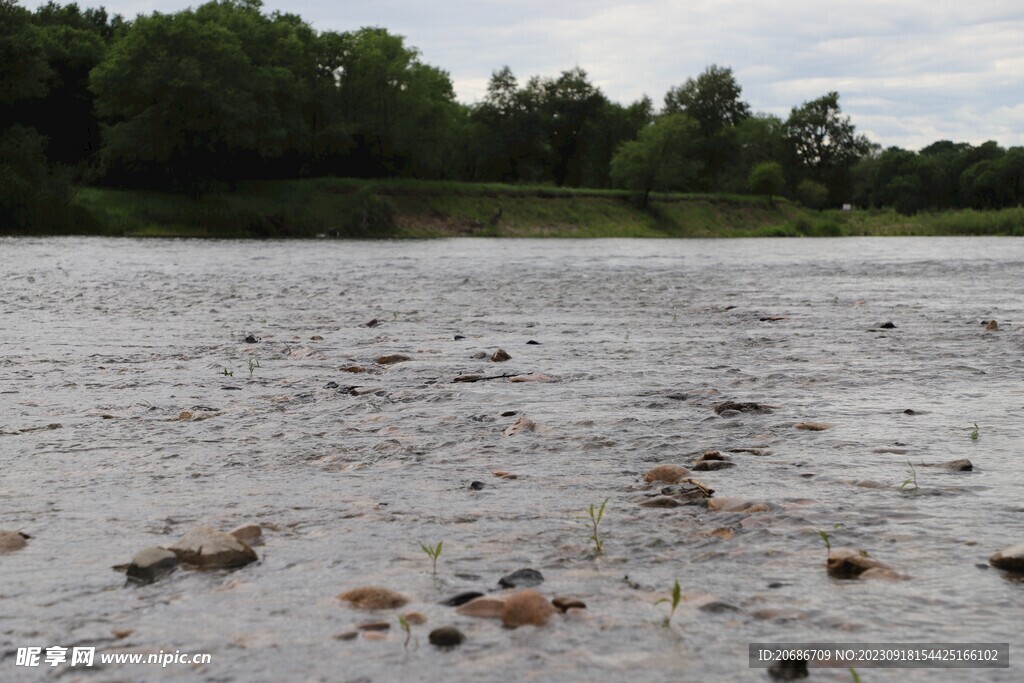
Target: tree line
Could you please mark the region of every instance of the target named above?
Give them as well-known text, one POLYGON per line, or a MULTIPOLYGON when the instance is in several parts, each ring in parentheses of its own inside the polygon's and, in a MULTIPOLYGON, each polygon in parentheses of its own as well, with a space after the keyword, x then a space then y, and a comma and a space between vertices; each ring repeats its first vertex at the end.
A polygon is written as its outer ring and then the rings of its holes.
POLYGON ((295 14, 265 13, 259 0, 220 0, 170 14, 153 13, 128 20, 99 9, 49 3, 31 12, 11 0, 0 0, 0 220, 16 226, 68 218, 70 190, 74 183, 168 190, 198 195, 246 180, 323 176, 424 178, 630 189, 645 203, 653 190, 785 195, 817 208, 845 203, 894 207, 903 212, 960 207, 994 208, 1020 204, 1024 183, 1024 149, 939 141, 917 153, 893 147, 883 151, 857 132, 833 91, 794 107, 787 118, 751 111, 730 68, 715 65, 669 90, 659 108, 647 96, 626 105, 610 101, 579 66, 552 77, 517 78, 507 66, 494 72, 482 101, 469 105, 457 101, 448 73, 423 61, 418 51, 381 27, 345 32, 317 31, 295 14))

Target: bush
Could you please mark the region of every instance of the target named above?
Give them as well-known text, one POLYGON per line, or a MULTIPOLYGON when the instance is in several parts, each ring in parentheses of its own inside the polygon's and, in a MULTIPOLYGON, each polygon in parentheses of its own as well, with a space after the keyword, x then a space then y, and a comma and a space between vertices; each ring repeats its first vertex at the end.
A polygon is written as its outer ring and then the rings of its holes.
POLYGON ((826 187, 820 183, 807 179, 800 182, 796 190, 797 198, 803 205, 813 209, 824 209, 828 204, 828 191, 826 187))
POLYGON ((394 230, 396 211, 394 205, 387 198, 379 196, 370 187, 363 187, 356 192, 354 200, 352 213, 346 226, 348 236, 378 236, 382 233, 387 233, 394 230))

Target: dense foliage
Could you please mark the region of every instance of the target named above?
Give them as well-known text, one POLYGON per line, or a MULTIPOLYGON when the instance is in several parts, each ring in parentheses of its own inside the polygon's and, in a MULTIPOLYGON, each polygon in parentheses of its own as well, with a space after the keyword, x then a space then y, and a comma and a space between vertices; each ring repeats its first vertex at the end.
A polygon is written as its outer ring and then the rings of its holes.
POLYGON ((264 12, 259 0, 218 0, 171 14, 154 13, 126 20, 102 10, 47 4, 30 13, 12 0, 0 0, 0 224, 6 228, 80 220, 68 205, 71 183, 168 190, 194 195, 233 187, 241 180, 329 176, 449 179, 634 190, 644 206, 654 190, 746 193, 794 198, 810 206, 887 206, 905 213, 963 207, 986 209, 1020 205, 1024 194, 1024 149, 939 141, 917 152, 894 148, 882 151, 857 132, 833 91, 792 109, 787 119, 753 112, 730 68, 716 65, 670 89, 659 112, 648 97, 626 105, 611 102, 578 66, 551 77, 517 78, 507 66, 494 72, 483 100, 470 106, 457 102, 448 73, 422 61, 417 50, 383 28, 365 28, 348 32, 318 32, 296 15, 264 12))

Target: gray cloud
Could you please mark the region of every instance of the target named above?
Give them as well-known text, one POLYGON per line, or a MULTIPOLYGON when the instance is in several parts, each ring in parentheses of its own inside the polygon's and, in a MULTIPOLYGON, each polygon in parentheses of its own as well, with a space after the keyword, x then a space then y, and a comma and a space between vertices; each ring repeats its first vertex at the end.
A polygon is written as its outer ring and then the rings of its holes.
MULTIPOLYGON (((491 71, 507 63, 518 76, 553 75, 575 65, 582 66, 609 97, 626 103, 647 93, 659 104, 666 90, 714 63, 732 67, 753 109, 786 116, 792 106, 837 89, 842 105, 862 132, 881 144, 915 149, 941 138, 978 143, 992 138, 1004 145, 1024 145, 1024 7, 1016 0, 979 0, 969 3, 874 0, 775 0, 717 0, 612 2, 604 0, 458 0, 430 3, 409 0, 345 3, 322 1, 267 0, 267 9, 298 13, 320 30, 347 30, 369 25, 383 26, 403 36, 422 51, 424 60, 449 71, 461 100, 471 102, 483 96, 491 71)), ((184 0, 108 1, 108 10, 128 15, 155 10, 172 11, 187 5, 184 0)))

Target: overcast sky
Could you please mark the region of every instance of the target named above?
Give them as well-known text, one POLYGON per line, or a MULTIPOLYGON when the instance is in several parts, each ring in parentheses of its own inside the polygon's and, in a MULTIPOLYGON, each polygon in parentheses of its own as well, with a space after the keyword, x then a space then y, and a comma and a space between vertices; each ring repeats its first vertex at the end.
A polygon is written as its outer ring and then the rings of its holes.
MULTIPOLYGON (((611 100, 627 103, 647 93, 659 107, 667 90, 713 64, 732 67, 752 109, 786 117, 791 107, 836 89, 843 109, 872 141, 916 150, 940 138, 979 143, 992 138, 1004 146, 1024 145, 1024 2, 1017 0, 651 0, 364 0, 356 3, 334 0, 266 0, 265 8, 299 14, 319 30, 351 30, 364 26, 383 26, 421 50, 424 61, 449 71, 460 100, 469 103, 482 97, 491 72, 507 63, 521 79, 537 74, 551 76, 578 64, 611 100)), ((131 17, 141 12, 172 11, 200 3, 184 0, 108 0, 107 10, 131 17)), ((103 1, 78 0, 85 7, 103 1)))

